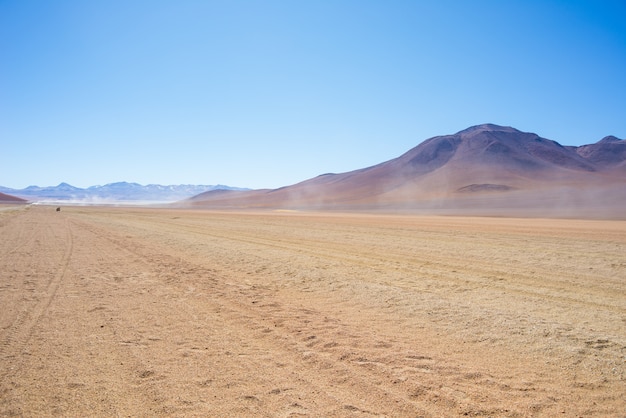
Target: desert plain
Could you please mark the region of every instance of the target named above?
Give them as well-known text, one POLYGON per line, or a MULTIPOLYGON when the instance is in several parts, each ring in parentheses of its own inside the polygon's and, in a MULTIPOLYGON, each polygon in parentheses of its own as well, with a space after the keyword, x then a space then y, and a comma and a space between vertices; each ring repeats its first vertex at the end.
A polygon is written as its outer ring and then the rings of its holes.
POLYGON ((477 416, 510 417, 626 417, 626 221, 274 211, 245 212, 101 207, 72 207, 24 206, 0 212, 0 416, 114 416, 411 417, 477 416))

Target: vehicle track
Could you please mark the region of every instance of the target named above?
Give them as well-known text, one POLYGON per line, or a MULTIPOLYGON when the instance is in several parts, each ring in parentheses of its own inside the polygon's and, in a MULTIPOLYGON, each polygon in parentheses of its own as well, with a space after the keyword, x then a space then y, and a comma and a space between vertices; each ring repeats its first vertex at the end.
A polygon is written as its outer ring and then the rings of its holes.
MULTIPOLYGON (((325 407, 332 416, 345 410, 352 410, 367 415, 379 415, 382 410, 403 410, 405 414, 430 416, 399 388, 394 395, 388 391, 382 391, 370 383, 373 376, 357 363, 330 359, 330 352, 323 352, 318 340, 311 344, 310 335, 301 334, 302 330, 286 326, 285 321, 291 321, 294 314, 302 316, 302 310, 292 306, 288 312, 278 308, 283 304, 266 300, 264 305, 273 307, 271 317, 282 324, 278 331, 270 327, 266 314, 267 310, 253 302, 261 296, 256 288, 243 287, 232 282, 233 278, 221 276, 211 279, 216 273, 201 266, 160 253, 153 248, 138 247, 132 238, 122 238, 88 224, 81 223, 81 227, 88 230, 99 238, 93 240, 109 240, 117 255, 122 252, 132 255, 128 258, 139 259, 156 272, 160 272, 162 284, 178 288, 177 294, 183 294, 191 283, 198 287, 198 276, 203 277, 201 290, 217 292, 220 298, 182 298, 175 303, 178 313, 182 313, 207 329, 211 328, 215 321, 223 322, 231 338, 235 337, 244 352, 261 351, 267 353, 266 358, 261 361, 240 352, 238 357, 246 357, 246 366, 260 375, 256 379, 262 381, 264 376, 276 373, 276 367, 282 368, 288 365, 301 367, 296 383, 290 378, 283 378, 283 384, 276 387, 276 376, 263 384, 273 389, 268 391, 270 395, 277 395, 285 391, 297 393, 316 393, 320 396, 326 396, 325 407), (342 382, 351 386, 358 385, 361 391, 369 394, 368 400, 354 398, 350 401, 345 399, 345 393, 333 394, 329 387, 342 386, 342 382), (208 319, 203 315, 209 308, 213 315, 208 319)), ((306 327, 322 329, 328 334, 329 323, 337 324, 331 328, 340 328, 340 320, 324 318, 324 324, 318 324, 323 316, 321 312, 306 310, 306 327)), ((145 363, 145 349, 142 353, 144 360, 134 355, 133 364, 145 364, 136 368, 150 370, 145 363)), ((269 395, 265 393, 254 392, 244 397, 255 398, 269 395)), ((145 344, 137 340, 133 343, 129 339, 128 346, 145 344)), ((305 406, 301 406, 292 410, 305 411, 305 406)), ((352 349, 351 355, 362 359, 352 349)), ((329 349, 337 346, 329 343, 329 349)), ((295 398, 291 404, 298 404, 295 398)), ((383 376, 379 376, 374 380, 380 380, 383 376)))
MULTIPOLYGON (((36 222, 26 223, 32 231, 24 232, 20 231, 17 238, 7 237, 10 241, 16 240, 16 248, 28 248, 37 239, 46 240, 45 236, 51 236, 60 231, 61 236, 57 239, 47 241, 49 245, 59 245, 64 248, 56 260, 52 263, 57 265, 51 271, 44 272, 48 276, 42 294, 37 296, 37 302, 30 304, 25 304, 19 311, 17 315, 8 328, 2 330, 0 346, 0 356, 4 358, 19 360, 20 356, 33 334, 35 328, 56 296, 59 286, 66 276, 69 263, 73 253, 73 237, 71 225, 68 219, 57 217, 53 225, 36 222)), ((7 253, 3 256, 2 265, 10 264, 10 259, 16 251, 7 253)), ((11 369, 0 369, 0 380, 4 378, 11 373, 11 369)))
MULTIPOLYGON (((436 363, 431 357, 415 354, 415 348, 397 347, 401 360, 387 361, 384 352, 394 345, 379 334, 375 349, 358 347, 365 336, 352 335, 355 346, 347 347, 336 342, 350 332, 350 326, 338 317, 329 317, 327 312, 295 305, 274 296, 271 290, 239 283, 224 270, 207 270, 202 266, 172 257, 153 248, 137 245, 132 236, 124 238, 86 224, 82 226, 123 251, 143 260, 157 271, 167 272, 165 284, 179 288, 177 294, 183 294, 192 283, 198 286, 198 275, 206 277, 200 290, 217 292, 218 298, 204 299, 185 298, 178 301, 179 310, 208 329, 217 318, 226 325, 231 337, 235 334, 244 352, 257 351, 268 353, 261 364, 253 357, 247 359, 248 367, 257 371, 267 370, 259 375, 260 380, 276 366, 299 365, 297 393, 316 393, 326 396, 325 405, 329 414, 336 415, 350 411, 368 416, 378 416, 387 411, 402 411, 403 415, 437 416, 445 413, 445 406, 458 403, 447 391, 438 389, 436 381, 422 377, 419 385, 407 379, 421 370, 431 373, 437 370, 438 380, 445 374, 457 389, 464 387, 464 376, 476 373, 436 363), (358 387, 358 393, 368 393, 367 398, 346 398, 346 394, 358 387), (218 312, 207 319, 203 319, 202 314, 210 303, 211 311, 218 312), (427 409, 419 406, 429 402, 436 398, 443 406, 429 405, 427 409), (376 383, 387 381, 398 382, 390 387, 379 388, 376 383), (430 393, 426 396, 416 395, 427 388, 430 393), (337 387, 337 393, 333 395, 333 387, 337 387), (172 275, 177 279, 168 280, 172 275)), ((257 398, 268 394, 256 392, 246 396, 257 398)), ((274 388, 270 392, 279 393, 282 389, 274 388)))
MULTIPOLYGON (((0 240, 0 246, 2 247, 0 253, 7 257, 16 253, 27 247, 33 243, 38 233, 37 228, 19 228, 16 232, 10 230, 13 228, 14 222, 8 222, 12 218, 7 218, 0 226, 1 229, 6 226, 4 234, 7 238, 11 236, 11 239, 6 239, 0 240), (17 233, 17 237, 13 235, 17 233)), ((17 216, 24 216, 30 208, 24 208, 8 214, 8 217, 17 216)))
MULTIPOLYGON (((437 253, 436 258, 403 249, 395 252, 383 251, 379 249, 367 250, 363 243, 330 242, 326 240, 305 239, 307 240, 291 239, 288 234, 274 237, 251 232, 243 228, 235 233, 221 233, 205 228, 199 229, 194 226, 161 218, 144 220, 146 229, 154 231, 156 225, 162 226, 166 233, 184 233, 203 236, 209 239, 226 240, 242 243, 253 247, 258 245, 299 254, 305 253, 311 256, 360 266, 372 271, 393 269, 407 278, 418 276, 422 280, 446 281, 452 286, 491 288, 495 291, 501 291, 518 294, 522 296, 543 299, 547 298, 565 305, 576 303, 622 313, 626 307, 626 300, 616 306, 614 298, 606 297, 614 293, 612 287, 602 286, 585 277, 573 284, 569 277, 566 284, 560 282, 558 277, 552 276, 549 281, 534 272, 518 271, 511 271, 513 266, 504 264, 499 268, 494 268, 493 262, 474 258, 463 265, 463 274, 455 274, 459 267, 459 257, 447 257, 437 253), (613 304, 604 303, 611 299, 613 304)), ((407 289, 415 287, 415 282, 405 284, 401 281, 394 281, 393 286, 407 289)), ((375 273, 368 276, 362 276, 361 280, 371 280, 375 282, 379 279, 375 273)), ((142 218, 137 216, 134 226, 141 224, 142 218)), ((626 252, 626 245, 622 245, 624 252, 626 252)))
MULTIPOLYGON (((524 269, 533 262, 517 266, 513 264, 516 245, 533 246, 513 236, 487 234, 461 223, 447 232, 431 226, 402 230, 404 219, 389 218, 372 227, 363 217, 297 219, 287 216, 214 215, 162 210, 99 208, 67 208, 59 217, 40 208, 19 221, 38 230, 32 242, 14 254, 16 272, 4 276, 10 287, 0 288, 0 297, 28 315, 16 322, 0 358, 7 371, 0 380, 0 414, 76 416, 426 416, 612 416, 623 409, 624 368, 620 339, 625 335, 614 322, 621 313, 589 303, 577 293, 588 276, 598 282, 589 285, 595 301, 610 282, 618 293, 624 284, 610 275, 620 264, 619 245, 570 240, 561 244, 548 236, 540 245, 555 244, 556 251, 539 260, 535 279, 524 269), (588 272, 579 265, 572 266, 577 276, 563 295, 557 289, 568 284, 559 251, 580 253, 582 248, 613 257, 615 266, 588 272), (507 289, 526 277, 537 286, 532 296, 507 289), (463 271, 462 251, 486 257, 463 271), (555 265, 560 285, 540 281, 555 265), (489 286, 497 274, 506 273, 508 262, 512 271, 499 286, 489 286), (508 252, 493 255, 502 244, 508 252), (574 301, 551 298, 565 295, 574 301), (47 255, 35 264, 35 256, 47 255)), ((620 297, 607 295, 606 304, 619 307, 620 297)), ((0 257, 0 269, 14 260, 0 257)))
MULTIPOLYGON (((585 331, 567 319, 574 308, 602 312, 608 319, 624 311, 614 293, 605 294, 608 283, 615 283, 615 279, 606 278, 602 286, 592 283, 581 293, 581 283, 570 283, 570 289, 560 289, 568 284, 566 279, 558 285, 544 279, 548 271, 539 266, 533 277, 513 265, 491 260, 492 265, 478 263, 462 265, 460 259, 447 254, 444 246, 436 247, 445 254, 428 253, 420 256, 401 246, 390 251, 388 243, 407 238, 406 232, 398 231, 387 236, 379 229, 386 240, 380 250, 372 236, 362 237, 358 230, 337 226, 333 232, 328 224, 318 223, 319 228, 304 229, 301 224, 288 218, 252 219, 235 214, 231 219, 213 219, 210 213, 204 218, 185 218, 185 211, 174 217, 137 214, 131 211, 117 218, 114 212, 106 214, 106 223, 129 237, 145 237, 147 242, 165 244, 159 251, 204 265, 211 262, 211 269, 233 286, 242 286, 241 277, 247 277, 246 292, 241 291, 242 300, 252 303, 255 298, 252 294, 262 288, 270 292, 288 285, 295 293, 289 297, 302 299, 303 291, 333 297, 328 289, 333 289, 335 304, 348 312, 360 315, 376 306, 382 312, 410 314, 434 324, 459 323, 456 333, 468 342, 479 344, 503 344, 504 340, 491 337, 500 327, 512 328, 509 342, 518 341, 518 346, 530 356, 546 355, 545 346, 528 343, 529 338, 545 335, 556 342, 551 349, 553 356, 564 356, 573 348, 585 353, 591 347, 608 347, 603 351, 607 364, 616 364, 620 347, 625 345, 618 325, 605 320, 607 334, 593 330, 585 331), (522 301, 528 307, 521 313, 516 306, 497 305, 503 293, 511 301, 522 301), (328 287, 335 272, 342 272, 337 286, 328 287), (386 295, 390 303, 389 308, 375 298, 377 294, 386 295), (497 281, 500 274, 506 279, 502 284, 497 281), (439 292, 429 296, 431 286, 439 292), (550 311, 542 310, 547 304, 552 307, 550 311), (324 238, 324 233, 338 240, 324 238), (611 303, 597 303, 604 298, 611 303), (321 276, 314 270, 321 268, 321 276), (596 294, 590 301, 588 294, 596 294), (466 332, 460 324, 469 327, 466 332)), ((361 353, 345 357, 359 359, 360 366, 382 370, 392 368, 379 361, 370 361, 371 355, 361 353)), ((497 251, 497 238, 475 236, 489 252, 497 251)), ((236 302, 237 298, 221 290, 219 296, 236 302)), ((457 232, 455 237, 445 237, 444 241, 453 244, 461 233, 457 232)), ((410 370, 410 365, 397 364, 394 370, 410 370)), ((479 373, 489 385, 489 373, 484 370, 479 373)), ((330 348, 315 353, 326 355, 334 351, 330 348)), ((431 237, 435 242, 443 240, 437 233, 431 237)), ((272 317, 281 317, 281 310, 275 309, 272 317)), ((510 239, 503 243, 516 250, 510 239)), ((334 341, 323 342, 317 335, 321 347, 334 341)), ((465 236, 461 246, 471 243, 465 236)), ((476 372, 469 370, 465 374, 472 377, 476 372)), ((245 315, 253 322, 255 317, 249 313, 245 315)), ((282 317, 279 321, 284 324, 289 321, 282 317)), ((438 392, 430 388, 431 395, 438 392)))

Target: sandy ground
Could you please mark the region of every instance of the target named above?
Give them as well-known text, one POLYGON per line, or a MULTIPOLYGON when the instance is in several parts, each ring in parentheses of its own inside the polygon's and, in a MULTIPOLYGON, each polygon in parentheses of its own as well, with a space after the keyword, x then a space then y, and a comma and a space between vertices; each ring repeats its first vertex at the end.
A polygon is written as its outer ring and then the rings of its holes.
POLYGON ((626 222, 530 219, 328 214, 287 212, 241 213, 108 208, 74 208, 33 207, 0 213, 0 416, 339 416, 440 417, 444 416, 551 417, 626 416, 626 222))

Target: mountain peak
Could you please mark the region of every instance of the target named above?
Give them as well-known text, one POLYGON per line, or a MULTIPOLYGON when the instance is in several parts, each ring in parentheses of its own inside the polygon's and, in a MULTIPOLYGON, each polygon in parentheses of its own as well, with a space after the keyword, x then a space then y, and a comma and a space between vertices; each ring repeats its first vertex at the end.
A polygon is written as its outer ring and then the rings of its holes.
POLYGON ((520 133, 520 131, 514 128, 507 126, 502 126, 494 124, 488 123, 484 123, 486 124, 475 125, 458 132, 456 135, 465 136, 469 135, 473 135, 484 132, 499 132, 516 133, 520 133))
POLYGON ((598 143, 606 143, 619 142, 623 140, 614 136, 610 135, 601 139, 598 143))
POLYGON ((78 189, 78 188, 69 184, 65 182, 63 182, 56 186, 57 189, 69 190, 78 189))

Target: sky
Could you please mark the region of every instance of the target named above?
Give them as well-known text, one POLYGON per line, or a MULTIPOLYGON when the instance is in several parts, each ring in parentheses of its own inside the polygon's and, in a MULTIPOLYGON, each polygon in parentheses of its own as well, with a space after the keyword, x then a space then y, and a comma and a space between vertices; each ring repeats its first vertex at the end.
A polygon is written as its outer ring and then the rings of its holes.
POLYGON ((493 123, 533 132, 567 146, 594 143, 607 135, 626 138, 626 1, 592 0, 413 0, 289 0, 281 1, 207 0, 0 0, 0 185, 13 188, 55 185, 64 181, 80 188, 120 181, 148 184, 223 184, 236 187, 275 188, 293 184, 324 173, 355 170, 395 158, 432 136, 452 134, 476 124, 493 123))

